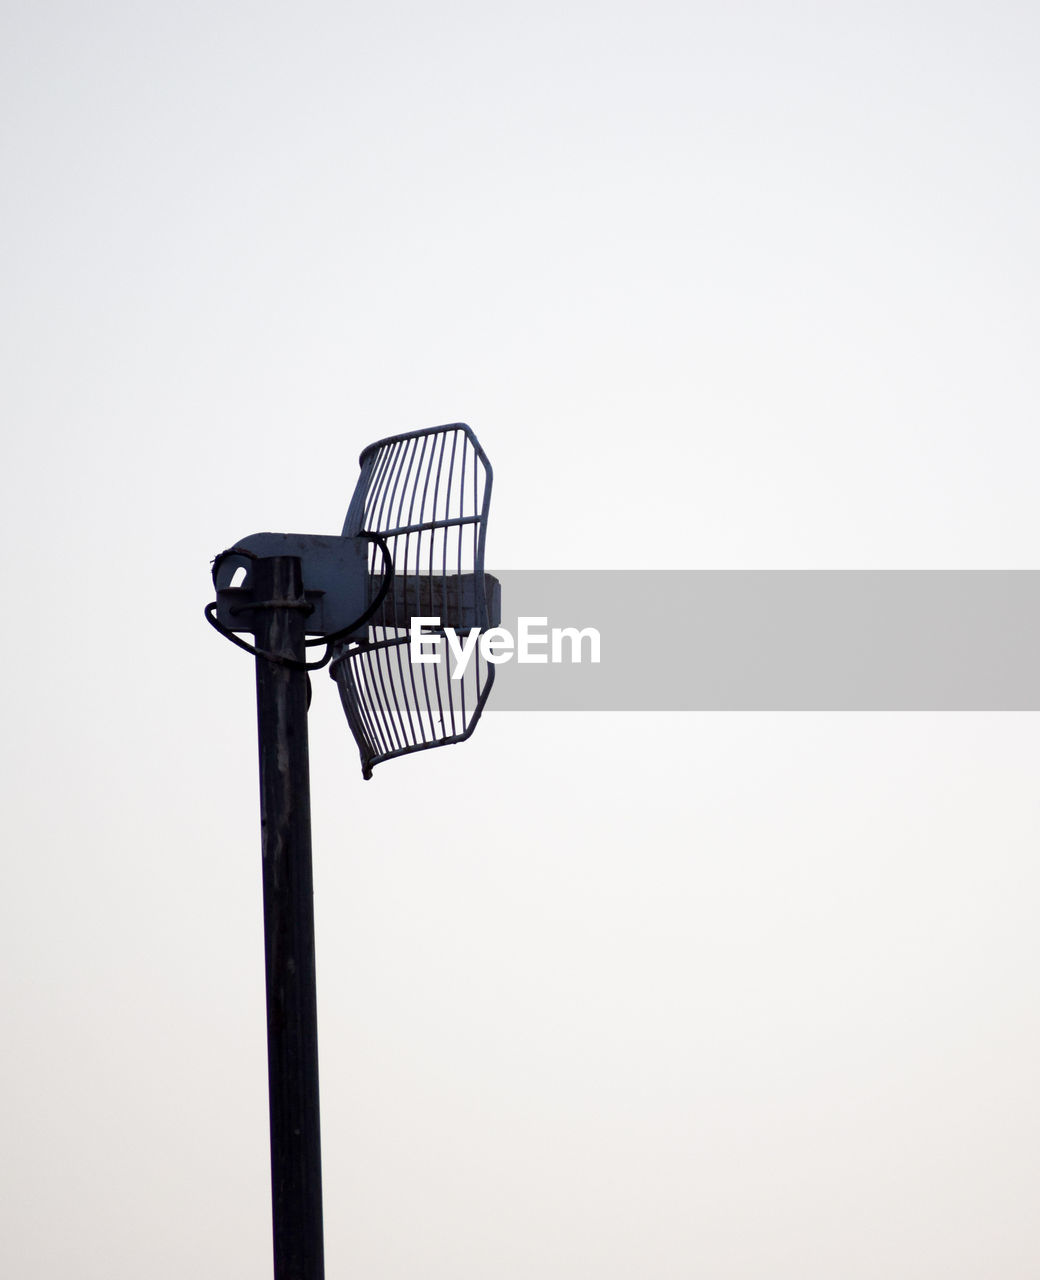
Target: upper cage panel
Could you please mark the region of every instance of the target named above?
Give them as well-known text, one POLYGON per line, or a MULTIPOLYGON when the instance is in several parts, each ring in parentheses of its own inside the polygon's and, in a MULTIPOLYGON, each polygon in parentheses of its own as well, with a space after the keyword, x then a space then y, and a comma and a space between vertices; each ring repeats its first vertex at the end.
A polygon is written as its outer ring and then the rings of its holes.
MULTIPOLYGON (((442 559, 441 571, 473 569, 482 558, 492 474, 491 466, 473 431, 465 424, 450 424, 395 436, 370 444, 360 455, 361 472, 346 517, 343 534, 350 537, 365 532, 401 537, 468 524, 474 537, 459 539, 453 550, 463 558, 453 565, 442 559)), ((414 553, 419 541, 411 543, 414 553)))

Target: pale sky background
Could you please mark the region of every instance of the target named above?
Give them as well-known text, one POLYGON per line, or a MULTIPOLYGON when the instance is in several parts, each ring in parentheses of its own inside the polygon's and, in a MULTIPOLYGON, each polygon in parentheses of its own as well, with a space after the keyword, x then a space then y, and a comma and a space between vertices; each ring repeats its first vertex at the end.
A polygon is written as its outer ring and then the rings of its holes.
MULTIPOLYGON (((210 558, 257 529, 338 532, 364 444, 384 434, 465 419, 496 467, 488 565, 519 568, 1037 568, 1040 11, 1027 2, 858 4, 59 4, 5 3, 1 38, 4 660, 0 1272, 24 1280, 253 1280, 271 1269, 263 961, 252 662, 204 625, 210 558)), ((1033 715, 488 715, 469 744, 384 766, 364 785, 332 683, 319 676, 311 719, 327 1270, 330 1280, 861 1280, 1034 1280, 1040 1272, 1036 1190, 1040 1180, 1037 716, 1033 715)), ((662 626, 658 662, 674 660, 680 641, 662 626)))

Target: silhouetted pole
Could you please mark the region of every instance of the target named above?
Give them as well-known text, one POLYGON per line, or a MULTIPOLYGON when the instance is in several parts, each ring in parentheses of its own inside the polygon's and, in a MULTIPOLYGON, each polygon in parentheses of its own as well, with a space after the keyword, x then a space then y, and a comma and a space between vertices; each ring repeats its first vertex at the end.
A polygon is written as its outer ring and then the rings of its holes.
MULTIPOLYGON (((324 1280, 315 958, 307 721, 307 673, 258 655, 256 662, 266 973, 274 1267, 275 1280, 324 1280)), ((299 558, 282 556, 254 560, 252 567, 253 598, 250 606, 257 650, 303 663, 306 606, 299 558)))

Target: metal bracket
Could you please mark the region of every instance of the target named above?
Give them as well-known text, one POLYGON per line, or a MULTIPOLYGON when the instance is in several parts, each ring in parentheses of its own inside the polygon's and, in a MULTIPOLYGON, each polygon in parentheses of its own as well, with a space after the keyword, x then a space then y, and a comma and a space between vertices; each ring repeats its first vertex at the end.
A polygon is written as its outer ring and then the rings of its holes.
POLYGON ((218 620, 226 629, 238 632, 253 632, 255 620, 249 610, 250 604, 254 609, 251 565, 254 558, 292 556, 300 559, 307 603, 313 606, 306 619, 305 630, 308 635, 329 635, 343 630, 362 614, 367 605, 369 542, 363 538, 266 532, 251 535, 236 542, 231 552, 222 558, 216 574, 218 620), (244 568, 244 580, 232 586, 236 575, 244 568))

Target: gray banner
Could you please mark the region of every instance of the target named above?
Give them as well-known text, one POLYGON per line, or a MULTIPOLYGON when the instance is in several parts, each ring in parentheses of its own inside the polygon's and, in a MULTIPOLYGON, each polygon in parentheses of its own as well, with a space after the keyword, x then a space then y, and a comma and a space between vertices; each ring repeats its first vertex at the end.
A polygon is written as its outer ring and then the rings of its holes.
POLYGON ((1039 710, 1040 702, 1040 571, 553 571, 494 571, 502 584, 502 625, 516 637, 521 616, 548 619, 541 629, 595 627, 600 633, 601 661, 580 663, 500 663, 488 710, 1039 710))

